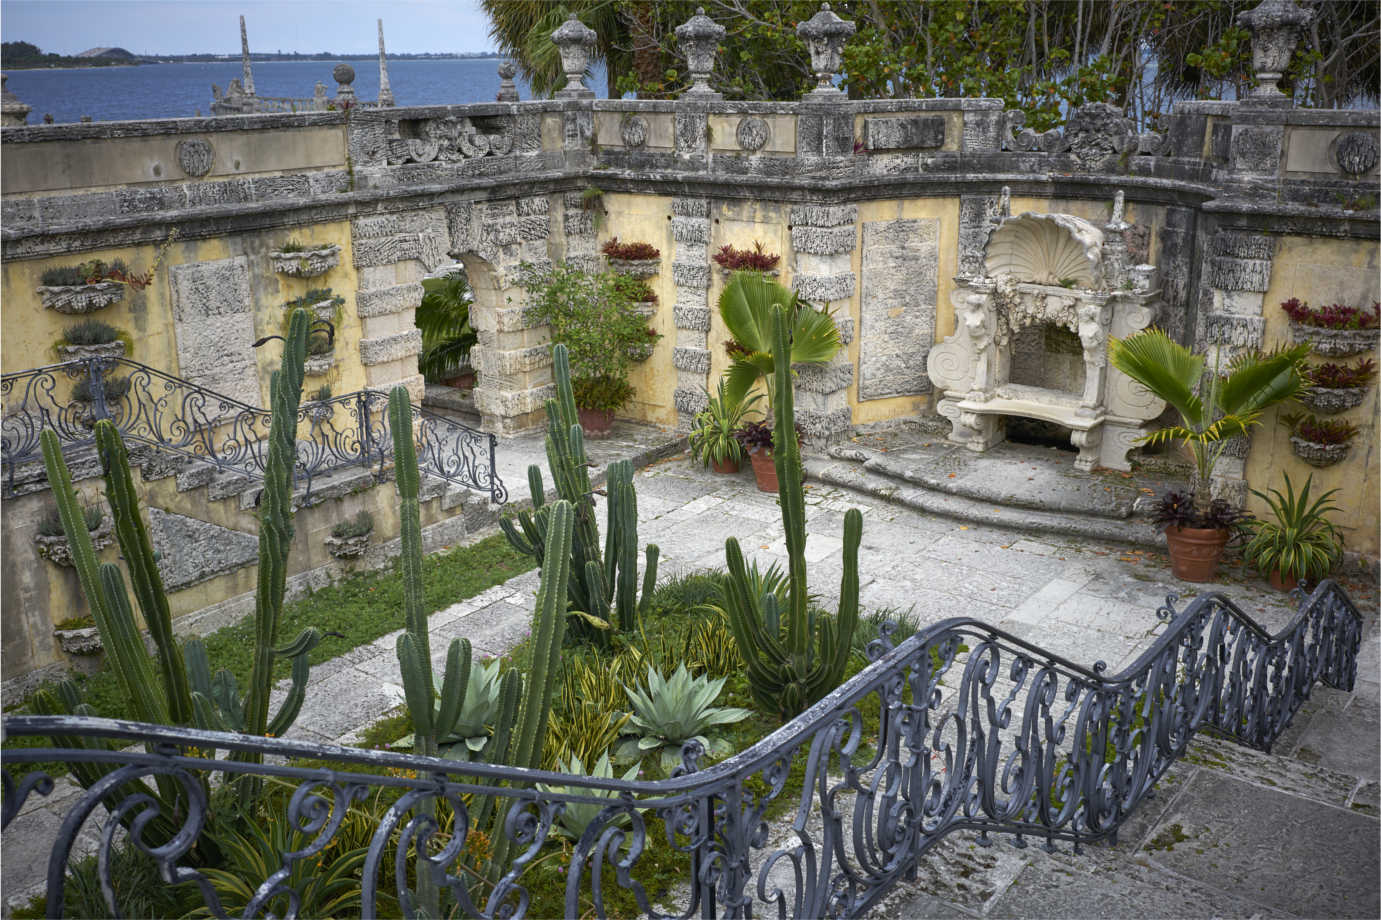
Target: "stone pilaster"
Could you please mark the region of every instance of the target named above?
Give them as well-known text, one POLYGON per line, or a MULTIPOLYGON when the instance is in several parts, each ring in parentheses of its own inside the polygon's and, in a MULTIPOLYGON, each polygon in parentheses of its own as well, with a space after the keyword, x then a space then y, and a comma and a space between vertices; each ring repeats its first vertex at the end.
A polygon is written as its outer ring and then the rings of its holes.
POLYGON ((471 358, 478 377, 473 396, 485 430, 499 434, 510 434, 542 425, 546 400, 553 395, 549 327, 533 318, 526 304, 526 293, 519 285, 519 265, 524 261, 537 265, 549 264, 548 245, 551 237, 550 202, 544 195, 499 201, 454 204, 447 207, 452 253, 464 261, 475 299, 471 314, 478 341, 471 358))
POLYGON ((672 233, 675 246, 671 269, 676 295, 673 314, 675 333, 673 360, 677 375, 674 397, 679 431, 689 430, 696 414, 705 408, 709 386, 710 356, 708 338, 711 323, 709 253, 711 226, 708 198, 675 198, 672 202, 672 233))
POLYGON ((853 323, 849 316, 849 303, 857 288, 852 267, 852 254, 857 238, 857 205, 815 206, 805 205, 791 208, 793 264, 793 287, 801 297, 820 309, 833 310, 845 346, 827 366, 797 367, 796 418, 806 437, 816 441, 825 440, 848 429, 852 421, 847 388, 854 382, 854 366, 848 355, 847 345, 853 338, 853 323))

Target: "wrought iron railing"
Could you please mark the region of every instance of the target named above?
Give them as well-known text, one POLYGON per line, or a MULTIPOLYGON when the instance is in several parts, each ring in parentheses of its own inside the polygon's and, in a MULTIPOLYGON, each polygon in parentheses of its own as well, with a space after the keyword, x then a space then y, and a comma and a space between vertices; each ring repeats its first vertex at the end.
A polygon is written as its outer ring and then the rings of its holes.
MULTIPOLYGON (((122 819, 136 845, 155 859, 165 880, 196 883, 212 915, 225 909, 192 855, 208 824, 207 776, 253 774, 290 786, 281 806, 303 845, 279 854, 267 877, 246 879, 255 897, 243 915, 299 910, 286 880, 301 863, 320 865, 351 803, 382 794, 394 800, 376 819, 359 872, 362 914, 375 917, 385 895, 407 910, 415 894, 409 878, 423 871, 453 896, 461 914, 485 917, 524 916, 535 865, 561 859, 565 916, 607 915, 615 891, 655 918, 860 915, 910 871, 927 848, 954 831, 971 831, 986 846, 994 833, 1010 834, 1017 846, 1115 839, 1119 827, 1202 728, 1267 750, 1317 683, 1351 689, 1363 621, 1344 590, 1327 580, 1301 603, 1288 627, 1273 636, 1220 594, 1201 596, 1177 615, 1166 603, 1167 630, 1131 665, 1116 677, 1082 666, 974 619, 946 619, 892 647, 886 633, 869 647, 870 664, 829 696, 751 748, 701 771, 698 744, 690 742, 672 779, 633 781, 564 775, 398 754, 90 718, 21 716, 3 720, 7 735, 55 735, 62 749, 12 749, 6 766, 56 760, 110 771, 69 806, 51 851, 46 891, 49 916, 59 916, 73 842, 99 805, 109 810, 96 864, 110 900, 110 848, 122 819), (514 857, 491 874, 475 870, 472 817, 486 797, 504 796, 502 829, 515 842, 514 857), (680 884, 665 890, 645 883, 654 817, 684 872, 680 884), (576 804, 600 809, 573 845, 552 842, 564 811, 576 804), (181 786, 187 805, 180 814, 159 814, 147 782, 155 778, 181 786), (264 765, 214 759, 218 751, 268 754, 264 765), (448 836, 436 833, 445 812, 453 816, 448 836)), ((31 793, 48 794, 53 781, 41 771, 14 778, 4 775, 3 825, 8 827, 31 793)))
MULTIPOLYGON (((178 377, 124 358, 94 357, 8 374, 0 378, 0 398, 4 405, 0 450, 4 495, 16 495, 18 470, 41 464, 40 433, 45 427, 57 431, 65 450, 94 447, 93 424, 102 418, 113 421, 130 447, 140 445, 212 465, 223 471, 262 480, 271 412, 215 392, 178 377)), ((310 496, 314 483, 323 476, 353 468, 370 469, 377 481, 386 477, 393 450, 385 392, 365 390, 321 400, 304 401, 300 407, 295 482, 310 496)), ((488 495, 495 504, 507 501, 507 492, 495 469, 496 437, 414 406, 418 462, 423 473, 488 495)))

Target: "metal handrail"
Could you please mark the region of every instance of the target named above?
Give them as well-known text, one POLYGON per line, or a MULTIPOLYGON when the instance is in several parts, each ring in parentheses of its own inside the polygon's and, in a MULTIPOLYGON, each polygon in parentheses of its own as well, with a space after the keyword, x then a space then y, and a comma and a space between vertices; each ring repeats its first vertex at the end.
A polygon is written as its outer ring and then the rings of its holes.
MULTIPOLYGON (((123 357, 89 357, 0 376, 0 399, 5 403, 0 446, 4 496, 17 495, 16 473, 20 467, 41 462, 40 433, 45 428, 56 431, 65 449, 93 448, 93 424, 104 418, 114 423, 129 446, 140 445, 203 462, 226 472, 262 480, 271 412, 123 357), (124 392, 116 396, 109 384, 117 371, 123 372, 124 392), (85 386, 87 400, 71 398, 73 386, 85 386)), ((310 496, 315 481, 325 475, 353 468, 371 469, 376 482, 386 479, 392 448, 385 391, 363 390, 322 400, 306 400, 300 405, 295 482, 310 496)), ((507 501, 507 491, 495 468, 497 437, 414 406, 418 461, 423 473, 488 495, 496 505, 507 501)))
MULTIPOLYGON (((208 882, 184 861, 206 823, 205 778, 213 773, 278 777, 296 784, 285 817, 315 839, 304 849, 282 854, 282 868, 259 886, 256 911, 287 894, 283 884, 294 864, 329 845, 345 808, 375 790, 392 789, 400 795, 376 828, 363 870, 363 913, 374 916, 381 869, 393 864, 399 903, 414 903, 403 867, 410 863, 452 892, 462 913, 472 916, 523 916, 529 901, 524 879, 570 804, 603 807, 566 856, 565 915, 606 914, 606 886, 622 888, 652 917, 741 916, 774 912, 797 917, 859 916, 911 871, 923 853, 953 831, 1011 835, 1017 847, 1036 837, 1047 846, 1110 839, 1199 732, 1207 728, 1267 751, 1318 682, 1348 691, 1355 678, 1363 620, 1343 588, 1327 580, 1300 602, 1288 626, 1272 635, 1222 594, 1203 595, 1177 614, 1169 601, 1160 611, 1168 628, 1132 665, 1110 678, 977 620, 958 618, 936 623, 893 647, 886 630, 869 648, 870 664, 828 696, 747 750, 701 771, 701 745, 689 741, 671 778, 655 781, 604 779, 294 741, 72 716, 5 717, 4 733, 69 739, 55 748, 7 750, 7 765, 58 760, 106 768, 106 780, 75 799, 51 852, 48 905, 60 911, 66 869, 78 831, 99 803, 118 816, 144 809, 143 834, 161 815, 169 838, 134 842, 158 861, 164 879, 198 881, 213 915, 223 913, 208 882), (502 830, 519 845, 486 886, 458 868, 477 802, 502 796, 502 830), (662 818, 668 845, 689 857, 689 870, 667 913, 637 879, 649 832, 645 812, 662 818), (186 790, 186 813, 160 815, 142 779, 169 776, 186 790), (444 801, 454 814, 454 832, 436 854, 426 848, 436 823, 427 801, 444 801), (214 757, 217 751, 273 754, 264 765, 214 757), (781 797, 793 774, 804 780, 796 802, 781 797), (147 749, 117 747, 142 741, 147 749)), ((33 771, 17 781, 5 772, 3 826, 7 827, 32 793, 49 794, 52 778, 33 771)))

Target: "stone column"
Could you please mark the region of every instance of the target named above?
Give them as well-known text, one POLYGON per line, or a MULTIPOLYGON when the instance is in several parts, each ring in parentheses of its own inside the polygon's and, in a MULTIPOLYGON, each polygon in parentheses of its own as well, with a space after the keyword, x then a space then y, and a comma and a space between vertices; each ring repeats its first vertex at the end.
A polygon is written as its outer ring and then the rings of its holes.
POLYGON ((708 198, 675 198, 672 202, 672 234, 676 245, 671 269, 676 292, 673 316, 676 333, 673 363, 677 370, 677 385, 673 393, 680 431, 689 431, 696 414, 706 408, 711 356, 707 346, 711 321, 709 251, 711 224, 708 198))
POLYGON ((837 206, 793 206, 790 215, 794 263, 793 286, 800 297, 820 309, 833 311, 843 347, 827 366, 797 366, 796 418, 806 437, 816 441, 826 440, 847 430, 852 422, 847 390, 854 380, 854 367, 846 348, 854 336, 854 324, 849 307, 857 286, 852 266, 852 254, 857 238, 857 205, 837 206))
POLYGON ((242 51, 242 88, 245 95, 255 96, 255 89, 252 72, 245 20, 244 14, 239 16, 242 51))
POLYGON ((387 62, 382 24, 382 19, 377 19, 378 33, 379 67, 380 77, 380 86, 378 98, 378 105, 382 107, 391 107, 395 105, 395 100, 391 90, 387 68, 387 62))

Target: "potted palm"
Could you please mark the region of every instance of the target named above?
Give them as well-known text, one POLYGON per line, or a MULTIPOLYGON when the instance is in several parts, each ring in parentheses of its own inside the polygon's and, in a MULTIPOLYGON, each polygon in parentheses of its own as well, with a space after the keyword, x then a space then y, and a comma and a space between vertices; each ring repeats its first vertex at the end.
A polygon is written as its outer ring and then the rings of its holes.
POLYGON ((1253 489, 1253 494, 1265 501, 1270 509, 1272 519, 1255 519, 1246 524, 1252 535, 1242 553, 1251 565, 1264 575, 1272 586, 1281 591, 1293 590, 1301 580, 1316 582, 1328 574, 1340 561, 1342 554, 1342 538, 1326 515, 1339 510, 1331 498, 1339 489, 1330 489, 1311 503, 1312 473, 1297 494, 1287 473, 1284 493, 1272 487, 1269 495, 1253 489))
POLYGON ((1180 415, 1181 423, 1160 429, 1143 439, 1152 444, 1180 440, 1195 463, 1192 499, 1182 515, 1168 520, 1166 532, 1174 575, 1187 581, 1210 581, 1231 533, 1210 493, 1214 467, 1232 438, 1244 436, 1259 422, 1263 409, 1296 396, 1305 386, 1304 361, 1310 350, 1307 344, 1267 353, 1246 353, 1230 361, 1226 376, 1216 367, 1206 375, 1206 360, 1171 339, 1163 330, 1152 328, 1122 340, 1109 339, 1109 359, 1113 366, 1171 405, 1180 415))
POLYGON ((708 399, 706 408, 696 415, 693 428, 688 437, 692 457, 713 468, 716 473, 738 473, 744 452, 736 435, 747 415, 761 399, 756 393, 744 399, 732 400, 727 393, 722 379, 718 385, 718 395, 708 399))

